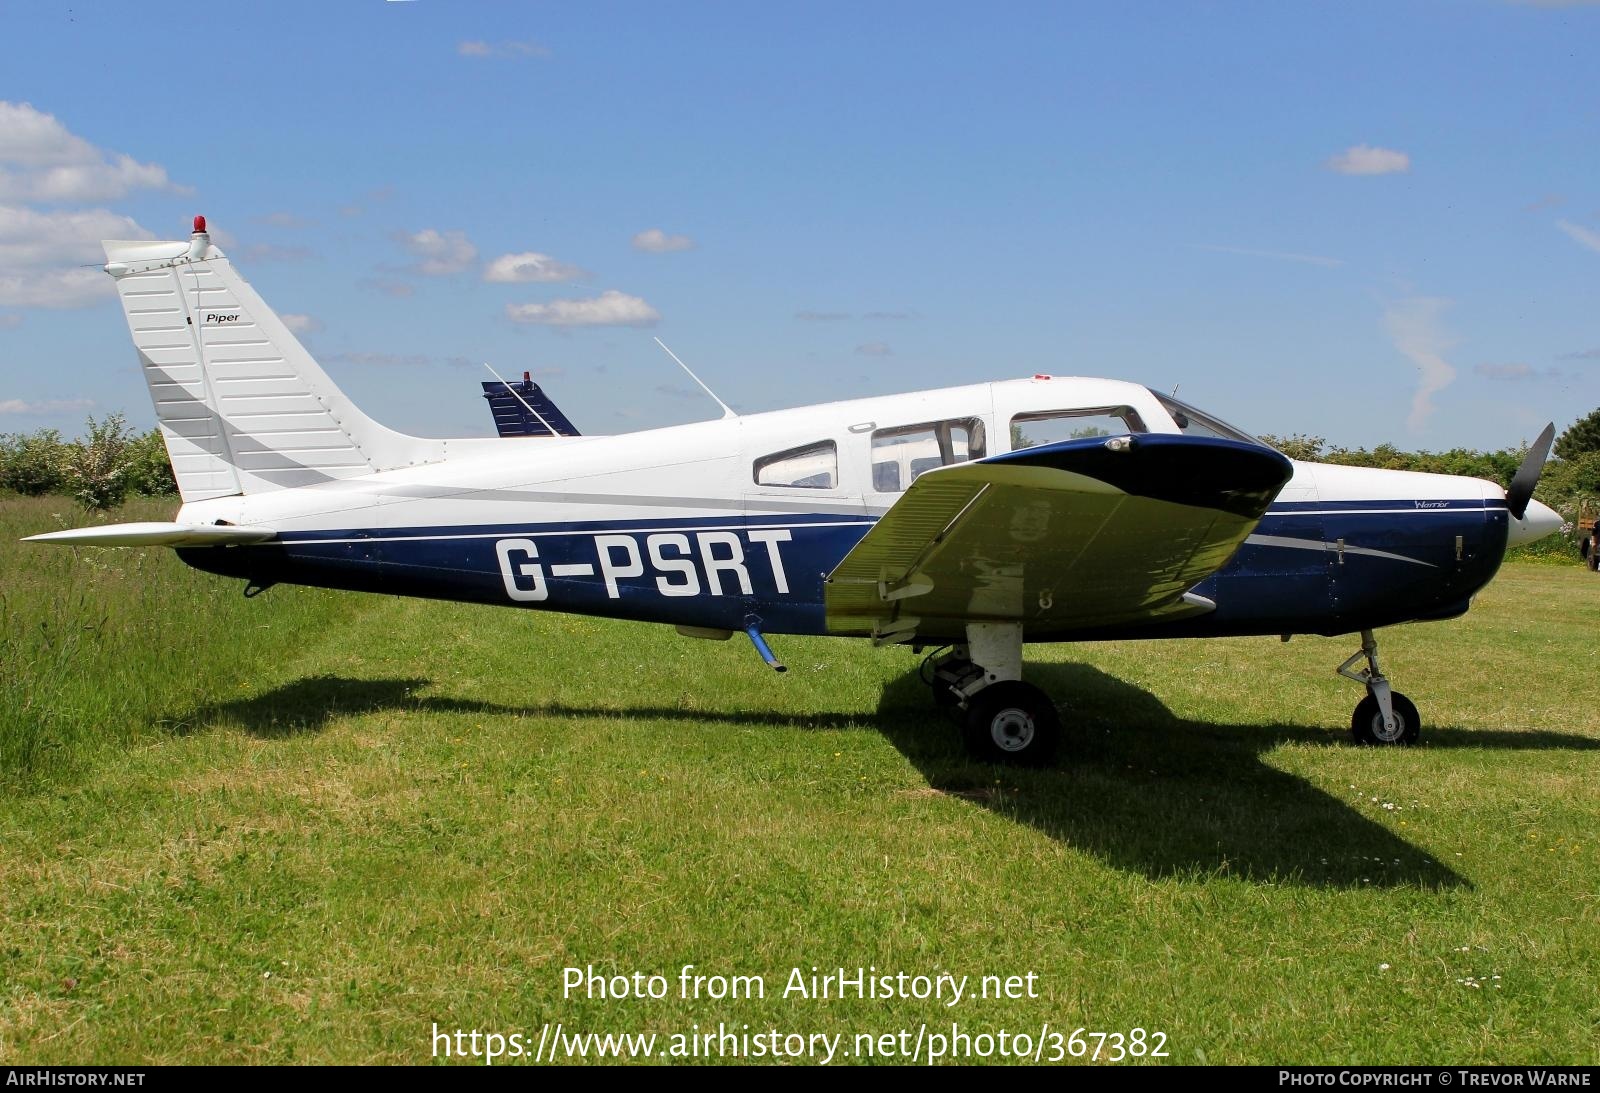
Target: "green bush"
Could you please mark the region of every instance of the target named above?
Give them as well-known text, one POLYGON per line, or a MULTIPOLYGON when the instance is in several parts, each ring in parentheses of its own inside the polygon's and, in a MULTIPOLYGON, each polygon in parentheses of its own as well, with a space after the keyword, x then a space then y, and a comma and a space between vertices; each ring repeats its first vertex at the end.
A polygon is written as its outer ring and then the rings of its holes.
POLYGON ((67 446, 65 455, 66 481, 70 494, 88 509, 101 512, 122 503, 129 490, 129 472, 128 450, 133 437, 122 414, 117 411, 98 423, 92 416, 87 421, 88 437, 67 446))
POLYGON ((0 434, 0 487, 31 496, 63 491, 65 483, 64 447, 58 430, 44 429, 27 434, 0 434))
POLYGON ((140 496, 160 496, 176 494, 177 487, 163 438, 157 428, 132 438, 126 448, 127 471, 126 476, 129 493, 140 496))

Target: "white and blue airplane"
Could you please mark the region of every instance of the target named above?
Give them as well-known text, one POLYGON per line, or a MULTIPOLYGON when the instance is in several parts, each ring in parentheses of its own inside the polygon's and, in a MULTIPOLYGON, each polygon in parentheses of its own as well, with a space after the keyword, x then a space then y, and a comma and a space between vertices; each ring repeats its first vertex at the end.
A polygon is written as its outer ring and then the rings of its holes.
POLYGON ((104 243, 183 500, 175 521, 91 527, 32 536, 47 544, 171 546, 192 567, 246 581, 246 595, 288 583, 606 616, 672 625, 685 637, 726 639, 742 631, 776 670, 769 634, 839 635, 935 650, 923 663, 935 700, 962 723, 967 747, 981 759, 1036 764, 1051 759, 1061 730, 1051 697, 1022 679, 1024 643, 1139 638, 1360 633, 1361 647, 1338 670, 1366 688, 1351 723, 1361 744, 1406 745, 1419 739, 1419 712, 1381 673, 1374 630, 1397 623, 1458 617, 1495 573, 1508 546, 1549 535, 1561 519, 1531 497, 1554 431, 1541 435, 1509 489, 1481 479, 1294 462, 1238 428, 1133 382, 1048 375, 746 415, 607 437, 551 427, 541 438, 426 439, 396 433, 362 414, 234 269, 197 218, 190 241, 104 243))

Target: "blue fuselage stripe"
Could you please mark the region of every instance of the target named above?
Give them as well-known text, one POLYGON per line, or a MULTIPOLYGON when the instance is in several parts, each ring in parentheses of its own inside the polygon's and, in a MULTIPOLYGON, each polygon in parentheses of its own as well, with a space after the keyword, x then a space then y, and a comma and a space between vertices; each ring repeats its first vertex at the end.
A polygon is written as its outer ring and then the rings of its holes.
MULTIPOLYGON (((817 514, 767 515, 525 523, 286 532, 276 542, 248 547, 184 549, 181 556, 198 567, 263 582, 302 583, 738 630, 754 615, 767 633, 825 633, 823 579, 875 523, 875 517, 817 514)), ((1508 516, 1502 503, 1352 502, 1275 503, 1253 532, 1264 541, 1244 544, 1224 568, 1193 589, 1218 607, 1202 618, 1135 629, 1139 636, 1221 633, 1337 632, 1409 618, 1459 613, 1472 593, 1492 576, 1504 551, 1508 516)), ((1063 638, 1109 636, 1097 631, 1056 635, 1063 638)))

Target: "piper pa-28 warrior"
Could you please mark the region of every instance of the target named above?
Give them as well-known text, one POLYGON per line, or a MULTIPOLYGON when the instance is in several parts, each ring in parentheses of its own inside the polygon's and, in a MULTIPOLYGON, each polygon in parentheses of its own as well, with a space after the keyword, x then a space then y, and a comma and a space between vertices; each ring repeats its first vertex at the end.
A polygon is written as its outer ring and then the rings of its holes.
MULTIPOLYGON (((537 436, 430 440, 396 433, 362 414, 234 269, 197 219, 189 242, 105 242, 105 247, 183 500, 175 522, 101 526, 32 536, 50 544, 171 546, 189 566, 246 581, 246 594, 290 583, 605 616, 672 625, 686 637, 724 639, 742 631, 771 667, 782 670, 766 638, 786 634, 835 635, 936 650, 923 663, 935 702, 956 716, 969 749, 983 759, 1038 764, 1053 756, 1061 728, 1052 698, 1022 679, 1024 643, 1229 635, 1360 634, 1360 647, 1339 670, 1365 688, 1351 724, 1361 744, 1406 745, 1419 739, 1419 711, 1381 673, 1374 630, 1397 623, 1458 617, 1495 573, 1508 546, 1549 535, 1560 517, 1531 497, 1552 439, 1547 428, 1508 488, 1472 478, 1296 462, 1215 417, 1130 381, 1042 376, 746 415, 615 436, 580 435, 539 391, 539 406, 517 394, 537 436)), ((502 383, 485 393, 492 400, 531 388, 502 383)))

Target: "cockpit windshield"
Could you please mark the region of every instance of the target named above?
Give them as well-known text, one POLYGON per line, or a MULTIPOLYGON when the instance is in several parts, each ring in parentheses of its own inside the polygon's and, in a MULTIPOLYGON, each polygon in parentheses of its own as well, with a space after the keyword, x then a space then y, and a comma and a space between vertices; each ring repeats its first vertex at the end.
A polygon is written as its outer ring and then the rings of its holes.
POLYGON ((1205 436, 1231 440, 1266 447, 1260 439, 1174 398, 1152 392, 1171 416, 1178 427, 1187 436, 1205 436))

